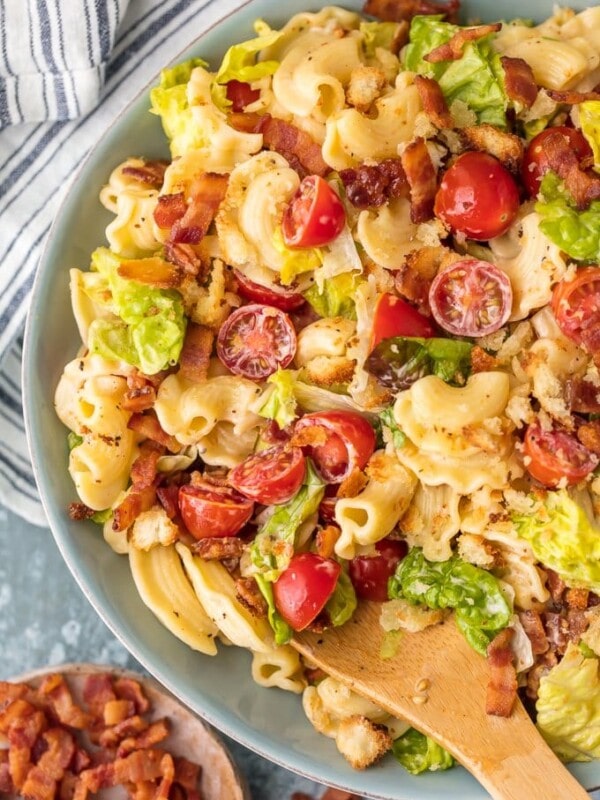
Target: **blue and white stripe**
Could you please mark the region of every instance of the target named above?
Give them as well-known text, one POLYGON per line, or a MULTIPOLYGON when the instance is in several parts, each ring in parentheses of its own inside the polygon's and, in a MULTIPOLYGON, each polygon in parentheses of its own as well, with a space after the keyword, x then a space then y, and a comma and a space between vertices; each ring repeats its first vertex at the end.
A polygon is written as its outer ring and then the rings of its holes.
POLYGON ((20 390, 20 340, 37 263, 53 218, 72 179, 89 150, 123 108, 204 29, 242 4, 242 0, 69 0, 0 0, 0 502, 36 524, 45 525, 44 513, 37 496, 24 434, 20 390))

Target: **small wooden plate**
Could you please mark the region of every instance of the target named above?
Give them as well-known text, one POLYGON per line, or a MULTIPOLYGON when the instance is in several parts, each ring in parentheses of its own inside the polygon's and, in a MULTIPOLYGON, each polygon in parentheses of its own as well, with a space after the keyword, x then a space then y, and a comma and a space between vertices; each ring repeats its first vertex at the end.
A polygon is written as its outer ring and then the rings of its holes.
MULTIPOLYGON (((77 703, 82 703, 82 692, 86 677, 91 674, 107 673, 116 677, 127 677, 139 682, 151 704, 148 719, 153 720, 168 716, 171 724, 171 734, 159 745, 174 755, 183 757, 202 766, 200 789, 203 800, 251 800, 246 781, 225 745, 215 732, 156 681, 149 677, 123 669, 89 663, 70 663, 34 670, 9 679, 10 682, 26 683, 36 688, 48 674, 58 673, 64 676, 77 703)), ((97 798, 115 797, 124 795, 123 791, 113 789, 99 792, 97 798)), ((17 800, 17 795, 8 795, 9 800, 17 800)))

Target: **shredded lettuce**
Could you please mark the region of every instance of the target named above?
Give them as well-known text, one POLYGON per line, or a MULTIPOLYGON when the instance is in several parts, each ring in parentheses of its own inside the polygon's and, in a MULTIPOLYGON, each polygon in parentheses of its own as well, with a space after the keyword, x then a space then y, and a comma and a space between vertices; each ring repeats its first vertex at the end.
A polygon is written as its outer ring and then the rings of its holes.
POLYGON ((274 420, 282 430, 292 423, 297 417, 297 403, 294 391, 297 381, 297 372, 279 368, 268 378, 267 383, 272 384, 273 388, 264 404, 258 412, 260 416, 274 420))
POLYGON ((402 448, 406 442, 406 436, 396 422, 393 411, 393 406, 389 406, 378 415, 383 428, 384 443, 388 438, 392 442, 395 448, 402 448))
POLYGON ((102 525, 110 518, 113 512, 111 508, 102 510, 96 511, 90 518, 94 523, 102 525))
POLYGON ((194 58, 161 72, 159 85, 153 88, 150 93, 151 111, 161 117, 162 124, 166 135, 170 142, 171 152, 174 158, 192 150, 205 144, 203 132, 195 125, 187 97, 187 84, 193 70, 197 67, 206 67, 207 63, 201 59, 194 58))
POLYGON ((575 260, 596 262, 600 260, 600 200, 593 201, 585 211, 578 211, 572 198, 557 175, 550 171, 544 175, 540 188, 542 199, 536 203, 535 210, 541 215, 540 229, 551 241, 575 260))
POLYGON ((272 583, 266 580, 263 575, 257 574, 254 577, 261 592, 267 603, 268 609, 268 618, 271 628, 273 629, 275 641, 277 645, 283 645, 289 642, 293 633, 291 628, 285 620, 280 615, 275 606, 272 583))
POLYGON ((536 706, 538 728, 554 752, 564 761, 588 761, 600 757, 600 686, 599 663, 597 658, 586 657, 576 645, 570 643, 562 660, 541 678, 536 706))
POLYGON ((582 132, 591 148, 594 156, 594 170, 600 171, 600 100, 594 101, 585 101, 579 105, 579 119, 582 132))
POLYGON ((458 100, 462 101, 475 113, 478 123, 487 123, 502 128, 506 127, 506 111, 509 102, 504 89, 504 72, 499 55, 492 47, 493 34, 466 44, 460 59, 432 64, 424 60, 424 56, 432 50, 450 40, 460 27, 442 21, 441 15, 415 16, 411 24, 408 44, 404 52, 404 64, 407 69, 436 78, 449 105, 458 100))
POLYGON ((446 770, 454 766, 455 762, 452 756, 443 748, 431 739, 412 727, 392 744, 392 752, 397 761, 410 773, 416 775, 426 771, 446 770))
POLYGON ((218 70, 211 88, 211 94, 213 101, 222 111, 232 104, 226 97, 226 84, 233 79, 241 82, 250 83, 266 76, 271 75, 278 69, 279 62, 273 60, 261 61, 256 61, 257 54, 264 49, 276 43, 282 37, 282 31, 269 29, 252 39, 231 46, 226 53, 218 70))
POLYGON ((584 587, 596 592, 600 592, 600 530, 593 526, 582 507, 571 498, 566 490, 548 492, 543 503, 530 515, 516 514, 512 516, 518 535, 530 542, 536 558, 545 566, 555 571, 570 586, 584 587))
POLYGON ((427 560, 420 548, 412 548, 398 566, 388 585, 389 598, 403 598, 414 604, 423 604, 434 609, 450 608, 455 610, 456 623, 470 645, 482 655, 486 654, 487 647, 494 637, 510 623, 512 610, 502 590, 499 582, 491 573, 466 562, 455 556, 446 561, 436 562, 427 560))
POLYGON ((122 360, 137 367, 146 375, 153 375, 178 361, 186 328, 186 321, 181 296, 174 290, 159 289, 119 277, 118 268, 122 259, 107 248, 97 248, 92 255, 91 272, 83 274, 83 288, 95 303, 111 312, 115 317, 96 318, 90 326, 87 344, 91 352, 97 353, 111 360, 122 360))
POLYGON ((294 497, 286 503, 275 507, 274 513, 258 532, 250 548, 251 560, 257 573, 263 576, 266 581, 275 581, 287 567, 294 552, 296 534, 301 525, 317 511, 324 494, 324 483, 316 472, 311 461, 307 458, 307 470, 303 484, 294 497))
POLYGON ((67 442, 69 451, 74 449, 83 443, 84 440, 82 436, 79 435, 72 431, 70 431, 67 436, 67 442))
POLYGON ((355 292, 363 279, 355 272, 345 272, 324 280, 321 290, 315 283, 303 293, 305 298, 317 314, 324 318, 343 317, 354 320, 356 319, 356 311, 354 297, 355 292))
POLYGON ((299 274, 315 269, 321 265, 323 260, 323 256, 320 248, 302 248, 296 249, 288 248, 284 241, 280 225, 275 230, 272 243, 275 248, 283 258, 283 262, 280 271, 280 280, 283 285, 289 286, 299 274))
POLYGON ((326 603, 325 609, 329 616, 330 622, 334 627, 341 626, 351 618, 357 606, 357 599, 353 584, 346 570, 342 569, 337 581, 335 589, 332 595, 326 603))
POLYGON ((366 58, 375 58, 377 48, 383 48, 386 50, 392 50, 392 45, 400 27, 396 22, 364 21, 360 23, 359 30, 363 37, 366 58))

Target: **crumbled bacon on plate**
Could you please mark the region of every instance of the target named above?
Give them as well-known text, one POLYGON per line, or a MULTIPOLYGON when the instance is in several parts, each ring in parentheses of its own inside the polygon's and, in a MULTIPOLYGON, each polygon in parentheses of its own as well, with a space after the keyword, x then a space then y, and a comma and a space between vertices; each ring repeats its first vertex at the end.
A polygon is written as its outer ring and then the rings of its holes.
POLYGON ((419 137, 410 143, 404 150, 401 156, 401 163, 408 182, 411 207, 411 221, 416 224, 427 221, 433 217, 433 210, 435 197, 437 190, 437 174, 424 139, 419 137))
POLYGON ((363 164, 355 168, 348 168, 341 170, 339 174, 346 191, 347 199, 356 207, 361 209, 380 206, 390 199, 407 195, 409 188, 401 160, 397 158, 388 158, 375 165, 363 164))
POLYGON ((510 628, 505 628, 492 640, 487 650, 487 657, 490 670, 490 677, 488 685, 486 701, 486 713, 490 715, 506 717, 510 716, 517 697, 517 690, 518 686, 516 670, 513 662, 514 656, 511 646, 511 641, 515 632, 510 628))
POLYGON ((504 86, 506 93, 510 100, 520 104, 525 108, 530 108, 535 101, 538 93, 538 87, 533 74, 531 67, 524 59, 504 56, 500 58, 504 73, 504 86))
POLYGON ((460 6, 460 0, 450 0, 446 2, 435 2, 431 0, 366 0, 362 11, 383 21, 399 22, 409 21, 414 17, 420 15, 441 15, 449 22, 457 23, 460 6))
POLYGON ((418 92, 424 112, 437 128, 453 128, 454 124, 453 119, 448 107, 446 100, 439 84, 435 79, 420 75, 416 75, 414 82, 418 92))
POLYGON ((214 334, 212 330, 199 324, 190 322, 187 327, 180 357, 180 376, 192 382, 200 383, 206 380, 213 346, 214 334))
POLYGON ((435 48, 424 56, 424 60, 430 63, 437 63, 445 61, 457 60, 462 57, 464 48, 468 43, 482 38, 501 29, 502 23, 494 23, 492 24, 483 25, 467 28, 463 28, 456 32, 449 41, 435 48))

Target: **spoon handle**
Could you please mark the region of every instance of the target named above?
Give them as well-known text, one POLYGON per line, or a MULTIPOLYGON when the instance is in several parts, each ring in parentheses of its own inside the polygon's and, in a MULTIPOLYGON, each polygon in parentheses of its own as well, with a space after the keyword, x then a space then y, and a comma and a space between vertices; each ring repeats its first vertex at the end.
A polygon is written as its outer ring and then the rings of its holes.
POLYGON ((318 634, 304 632, 295 636, 293 645, 313 663, 361 695, 435 739, 478 779, 495 800, 590 800, 586 792, 553 753, 535 727, 521 703, 517 702, 510 718, 496 717, 485 713, 487 687, 489 676, 487 661, 469 646, 451 619, 416 634, 406 634, 401 638, 397 654, 391 659, 380 658, 382 631, 378 621, 379 611, 375 604, 363 604, 351 621, 344 626, 318 634))

